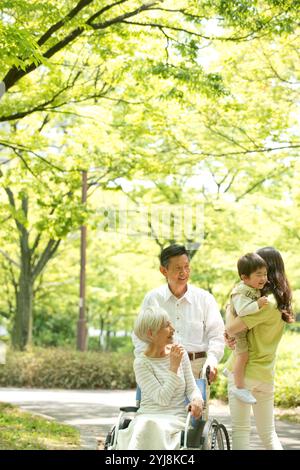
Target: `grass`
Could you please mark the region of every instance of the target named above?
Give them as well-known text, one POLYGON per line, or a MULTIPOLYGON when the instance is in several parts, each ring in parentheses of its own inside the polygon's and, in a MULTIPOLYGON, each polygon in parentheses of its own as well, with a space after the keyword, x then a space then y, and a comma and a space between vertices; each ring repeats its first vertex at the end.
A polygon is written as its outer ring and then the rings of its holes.
POLYGON ((21 410, 14 406, 4 403, 0 403, 0 450, 71 450, 78 449, 80 445, 80 438, 79 431, 71 426, 57 423, 21 410))
MULTIPOLYGON (((299 412, 300 402, 300 333, 287 329, 279 345, 276 358, 275 377, 275 407, 279 407, 278 415, 278 419, 287 419, 295 422, 299 422, 300 410, 299 412), (298 409, 298 413, 294 412, 298 409)), ((211 388, 211 397, 227 401, 227 380, 223 377, 221 372, 226 359, 231 352, 227 350, 219 369, 219 380, 213 384, 211 388)))
POLYGON ((275 406, 282 408, 287 408, 294 409, 300 406, 300 334, 296 332, 286 331, 279 345, 277 355, 275 371, 275 406))

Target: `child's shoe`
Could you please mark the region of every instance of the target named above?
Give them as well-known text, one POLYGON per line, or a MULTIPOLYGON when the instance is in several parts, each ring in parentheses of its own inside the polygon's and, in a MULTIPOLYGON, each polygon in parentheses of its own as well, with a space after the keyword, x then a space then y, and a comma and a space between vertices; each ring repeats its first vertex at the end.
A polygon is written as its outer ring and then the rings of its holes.
POLYGON ((245 403, 250 404, 254 404, 256 403, 256 399, 255 398, 249 390, 235 387, 233 389, 233 393, 236 398, 245 403))

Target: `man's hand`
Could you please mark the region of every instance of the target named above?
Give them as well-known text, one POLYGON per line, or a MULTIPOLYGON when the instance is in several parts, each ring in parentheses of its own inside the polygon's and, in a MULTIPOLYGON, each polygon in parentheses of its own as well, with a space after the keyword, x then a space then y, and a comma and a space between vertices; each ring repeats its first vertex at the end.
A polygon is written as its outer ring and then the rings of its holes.
POLYGON ((206 372, 206 371, 209 366, 209 373, 208 377, 209 383, 211 383, 215 381, 217 377, 217 373, 218 373, 217 367, 215 367, 210 365, 209 362, 205 362, 204 366, 203 367, 203 372, 205 372, 205 377, 207 377, 206 372))
POLYGON ((217 375, 218 371, 216 367, 210 367, 209 380, 210 383, 214 382, 217 378, 217 375))
POLYGON ((235 349, 236 341, 234 337, 229 336, 226 330, 225 330, 224 334, 225 342, 228 347, 233 350, 235 349))

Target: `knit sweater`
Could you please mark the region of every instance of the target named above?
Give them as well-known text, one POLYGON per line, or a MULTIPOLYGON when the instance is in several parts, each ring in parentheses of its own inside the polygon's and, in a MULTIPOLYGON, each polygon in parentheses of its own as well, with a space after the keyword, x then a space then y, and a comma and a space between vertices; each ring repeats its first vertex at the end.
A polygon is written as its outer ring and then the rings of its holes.
POLYGON ((154 358, 145 356, 144 354, 135 359, 134 363, 134 367, 137 383, 141 390, 141 404, 138 413, 157 413, 170 414, 182 417, 186 416, 186 397, 190 402, 195 398, 202 399, 201 393, 196 384, 191 368, 190 362, 187 353, 185 352, 179 367, 177 373, 170 371, 170 355, 160 358, 154 358))

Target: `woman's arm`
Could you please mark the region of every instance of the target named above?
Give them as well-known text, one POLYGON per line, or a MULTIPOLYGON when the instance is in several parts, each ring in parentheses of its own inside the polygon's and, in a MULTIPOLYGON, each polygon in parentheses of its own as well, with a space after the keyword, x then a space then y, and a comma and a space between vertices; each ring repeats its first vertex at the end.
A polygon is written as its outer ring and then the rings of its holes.
POLYGON ((156 404, 162 406, 168 405, 176 392, 177 386, 182 382, 179 376, 175 373, 170 370, 166 372, 165 380, 163 384, 159 382, 154 373, 144 359, 140 358, 136 358, 134 362, 134 369, 137 383, 141 389, 142 396, 146 396, 152 400, 156 404))
POLYGON ((247 328, 241 317, 234 317, 231 312, 229 308, 227 311, 226 318, 226 331, 229 335, 230 336, 234 336, 235 334, 248 329, 247 328))

